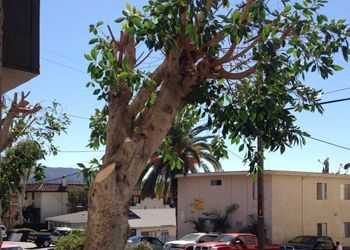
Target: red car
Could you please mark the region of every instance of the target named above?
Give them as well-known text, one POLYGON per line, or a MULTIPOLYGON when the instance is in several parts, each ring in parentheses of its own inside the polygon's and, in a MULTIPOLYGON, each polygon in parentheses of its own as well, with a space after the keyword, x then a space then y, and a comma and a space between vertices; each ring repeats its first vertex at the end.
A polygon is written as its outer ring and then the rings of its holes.
MULTIPOLYGON (((240 233, 226 233, 228 234, 223 234, 219 236, 215 239, 215 242, 212 242, 198 243, 194 245, 193 250, 249 250, 256 250, 257 248, 257 238, 256 236, 252 234, 240 233)), ((264 249, 271 250, 279 250, 281 246, 277 245, 271 245, 265 244, 265 245, 264 249)))

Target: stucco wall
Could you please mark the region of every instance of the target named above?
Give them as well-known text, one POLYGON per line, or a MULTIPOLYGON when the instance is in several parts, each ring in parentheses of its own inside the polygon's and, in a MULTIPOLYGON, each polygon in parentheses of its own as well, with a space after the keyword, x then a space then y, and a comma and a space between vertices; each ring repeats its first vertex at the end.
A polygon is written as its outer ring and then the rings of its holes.
POLYGON ((329 174, 331 175, 313 175, 297 176, 293 175, 289 176, 277 175, 273 175, 273 205, 272 209, 273 219, 273 239, 277 242, 285 242, 296 236, 304 234, 309 234, 313 235, 317 234, 317 223, 327 223, 327 235, 331 236, 334 241, 339 241, 344 245, 350 245, 350 238, 342 238, 342 222, 350 222, 350 200, 341 200, 340 189, 340 184, 350 184, 350 178, 345 176, 329 174), (327 200, 317 200, 317 183, 327 183, 327 200))
MULTIPOLYGON (((186 221, 200 217, 214 210, 221 212, 223 214, 225 210, 230 204, 235 203, 239 205, 238 209, 231 214, 230 219, 230 224, 232 227, 229 231, 235 232, 240 231, 243 227, 247 225, 247 221, 248 215, 257 213, 257 200, 253 200, 253 182, 251 176, 243 175, 237 175, 233 176, 225 175, 219 176, 195 176, 179 178, 178 221, 178 226, 179 238, 194 231, 193 224, 186 222, 186 221), (196 209, 195 203, 195 199, 203 200, 203 209, 196 209), (222 180, 222 186, 215 186, 211 185, 211 180, 222 180)), ((265 182, 266 195, 265 200, 265 212, 268 238, 271 238, 271 228, 270 224, 271 218, 271 210, 267 209, 268 205, 266 204, 271 204, 271 181, 267 175, 265 182)))
POLYGON ((41 222, 45 222, 45 218, 60 215, 66 214, 67 212, 68 197, 68 193, 66 192, 43 192, 39 194, 41 194, 40 205, 41 210, 40 216, 41 222))
POLYGON ((136 228, 136 234, 137 236, 141 236, 142 234, 142 232, 155 232, 154 238, 155 237, 156 237, 162 240, 166 240, 164 239, 162 239, 161 235, 162 231, 167 231, 169 234, 169 239, 174 239, 174 238, 176 235, 176 227, 174 226, 165 226, 161 227, 152 227, 136 228))
MULTIPOLYGON (((350 184, 350 176, 341 175, 275 171, 268 171, 265 175, 265 214, 266 236, 269 242, 276 243, 284 243, 296 236, 306 234, 317 235, 317 223, 327 223, 327 234, 332 237, 334 241, 339 241, 344 245, 350 245, 350 238, 342 238, 342 222, 350 222, 350 200, 341 200, 340 189, 340 184, 350 184), (317 183, 327 183, 327 200, 317 200, 317 183)), ((253 186, 251 177, 233 172, 234 173, 207 174, 183 177, 179 178, 178 223, 179 237, 194 231, 192 224, 185 222, 215 209, 222 212, 230 203, 236 203, 240 206, 232 215, 230 219, 233 231, 239 231, 241 227, 247 224, 247 215, 257 213, 257 201, 252 199, 253 186), (203 209, 195 209, 194 202, 195 198, 203 201, 203 209), (222 186, 211 186, 209 181, 215 179, 222 179, 222 186)))

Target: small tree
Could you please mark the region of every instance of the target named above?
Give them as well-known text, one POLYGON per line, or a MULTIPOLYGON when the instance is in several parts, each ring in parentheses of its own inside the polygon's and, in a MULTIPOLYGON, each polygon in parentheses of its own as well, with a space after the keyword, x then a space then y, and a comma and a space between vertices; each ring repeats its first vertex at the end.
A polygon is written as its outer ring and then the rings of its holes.
MULTIPOLYGON (((7 102, 3 96, 0 98, 0 110, 1 114, 0 127, 0 153, 13 145, 15 145, 18 140, 22 139, 35 141, 41 148, 43 154, 57 154, 57 148, 53 142, 55 136, 65 132, 70 122, 66 114, 61 112, 60 106, 57 102, 53 102, 52 105, 44 108, 39 104, 31 106, 27 100, 29 93, 25 94, 22 92, 19 99, 17 92, 15 93, 13 99, 7 102)), ((20 181, 19 175, 12 175, 19 169, 14 169, 11 167, 2 164, 0 160, 1 185, 0 200, 0 214, 2 214, 2 206, 6 201, 8 192, 16 190, 20 181)), ((35 175, 39 176, 43 173, 41 167, 37 167, 35 175)), ((19 167, 14 162, 15 166, 19 167)), ((0 238, 0 244, 2 239, 0 238)))
POLYGON ((229 216, 240 206, 237 204, 233 203, 227 207, 224 213, 225 214, 222 214, 218 211, 214 211, 210 213, 208 219, 211 223, 213 226, 213 232, 225 233, 231 226, 229 220, 229 216))
POLYGON ((13 147, 6 150, 5 155, 2 160, 2 171, 0 175, 0 181, 2 185, 7 186, 4 182, 11 183, 12 187, 7 189, 2 189, 9 196, 12 191, 19 192, 19 223, 22 224, 23 222, 23 209, 25 194, 25 188, 30 175, 33 175, 34 179, 37 181, 44 179, 44 168, 38 161, 45 158, 45 152, 42 147, 38 142, 31 140, 24 140, 19 142, 13 147), (8 178, 1 178, 6 174, 8 178))
POLYGON ((88 206, 88 193, 89 189, 88 187, 84 187, 82 188, 78 188, 70 189, 68 192, 68 209, 70 213, 79 212, 77 211, 87 210, 88 206))
POLYGON ((73 231, 67 235, 60 238, 57 242, 55 248, 57 250, 82 250, 84 249, 84 245, 86 241, 86 230, 75 230, 73 231))

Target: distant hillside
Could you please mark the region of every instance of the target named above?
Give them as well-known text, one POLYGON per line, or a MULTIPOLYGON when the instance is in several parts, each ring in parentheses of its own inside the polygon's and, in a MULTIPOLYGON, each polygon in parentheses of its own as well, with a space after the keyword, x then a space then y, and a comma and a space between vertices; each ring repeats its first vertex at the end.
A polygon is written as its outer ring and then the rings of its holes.
MULTIPOLYGON (((68 183, 83 183, 83 178, 81 174, 79 175, 80 168, 73 168, 53 167, 46 167, 45 170, 45 174, 46 178, 40 182, 58 183, 62 182, 61 181, 62 176, 66 176, 67 182, 68 183)), ((35 182, 31 176, 29 179, 29 183, 31 183, 35 182)))

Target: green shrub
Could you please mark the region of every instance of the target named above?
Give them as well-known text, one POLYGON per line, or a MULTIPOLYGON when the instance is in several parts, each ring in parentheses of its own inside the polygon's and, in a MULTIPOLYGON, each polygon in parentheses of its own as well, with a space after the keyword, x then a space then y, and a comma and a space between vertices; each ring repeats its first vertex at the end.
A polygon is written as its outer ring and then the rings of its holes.
POLYGON ((62 237, 57 241, 55 250, 83 250, 86 239, 86 230, 74 230, 74 231, 67 235, 62 237))
POLYGON ((136 246, 131 249, 133 250, 152 250, 152 248, 149 242, 143 241, 142 241, 137 244, 136 245, 136 246))

